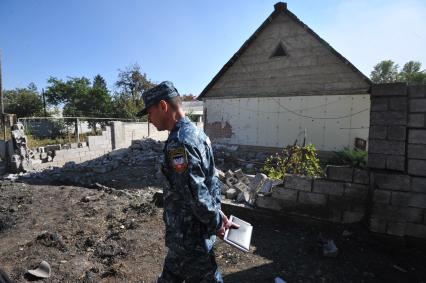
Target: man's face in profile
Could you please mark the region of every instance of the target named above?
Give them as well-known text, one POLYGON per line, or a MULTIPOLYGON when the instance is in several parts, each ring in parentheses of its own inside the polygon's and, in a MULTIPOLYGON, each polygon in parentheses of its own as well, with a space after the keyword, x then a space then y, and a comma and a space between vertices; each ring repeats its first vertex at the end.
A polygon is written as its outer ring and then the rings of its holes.
POLYGON ((166 130, 165 125, 166 109, 163 108, 167 107, 167 103, 166 105, 165 101, 160 101, 160 102, 156 104, 149 107, 148 110, 148 121, 154 125, 157 129, 159 131, 161 131, 166 130))

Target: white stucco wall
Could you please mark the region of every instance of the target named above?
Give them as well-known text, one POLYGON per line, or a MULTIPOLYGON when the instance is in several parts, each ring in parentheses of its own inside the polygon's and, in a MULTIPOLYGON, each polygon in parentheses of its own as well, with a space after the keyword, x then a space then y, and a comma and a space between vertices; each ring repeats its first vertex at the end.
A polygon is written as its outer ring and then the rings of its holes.
POLYGON ((270 147, 282 147, 293 143, 297 139, 302 142, 305 128, 307 135, 307 143, 312 143, 320 150, 339 150, 345 147, 354 148, 355 137, 361 138, 368 141, 370 104, 370 98, 368 94, 361 95, 332 95, 310 96, 276 97, 239 98, 229 99, 205 99, 204 104, 206 118, 205 123, 205 130, 213 141, 228 144, 248 145, 270 147))

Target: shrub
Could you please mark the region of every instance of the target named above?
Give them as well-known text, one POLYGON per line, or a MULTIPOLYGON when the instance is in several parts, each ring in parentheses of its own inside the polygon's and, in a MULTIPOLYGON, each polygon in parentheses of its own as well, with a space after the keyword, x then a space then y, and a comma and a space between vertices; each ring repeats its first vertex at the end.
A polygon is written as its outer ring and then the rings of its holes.
POLYGON ((261 170, 271 178, 276 179, 282 179, 286 173, 304 175, 312 177, 319 177, 324 176, 324 173, 320 166, 320 163, 314 145, 310 144, 305 146, 293 145, 285 147, 281 153, 273 155, 267 158, 261 170))
POLYGON ((367 155, 368 155, 367 151, 356 149, 354 149, 344 148, 344 150, 337 152, 333 152, 336 154, 336 158, 335 158, 329 162, 336 165, 349 165, 356 168, 365 168, 367 163, 367 155))

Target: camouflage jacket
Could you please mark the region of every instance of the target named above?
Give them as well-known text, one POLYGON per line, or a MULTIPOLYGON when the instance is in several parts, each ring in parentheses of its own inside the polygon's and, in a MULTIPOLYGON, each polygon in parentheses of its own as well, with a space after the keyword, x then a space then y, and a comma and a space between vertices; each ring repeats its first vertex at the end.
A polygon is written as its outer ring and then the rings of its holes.
POLYGON ((209 138, 186 117, 178 121, 169 135, 164 148, 164 161, 162 165, 163 172, 170 184, 169 188, 164 189, 164 219, 166 227, 166 246, 176 251, 196 251, 209 252, 214 244, 216 231, 221 227, 222 221, 220 213, 220 191, 219 182, 214 162, 213 154, 209 138))

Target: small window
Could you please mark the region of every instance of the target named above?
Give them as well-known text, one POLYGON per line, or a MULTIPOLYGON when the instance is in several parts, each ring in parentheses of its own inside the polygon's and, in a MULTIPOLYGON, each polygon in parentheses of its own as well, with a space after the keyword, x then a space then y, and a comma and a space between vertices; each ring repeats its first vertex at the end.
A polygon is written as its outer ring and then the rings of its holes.
POLYGON ((271 58, 276 57, 280 57, 287 56, 287 53, 282 43, 280 42, 270 57, 271 58))

